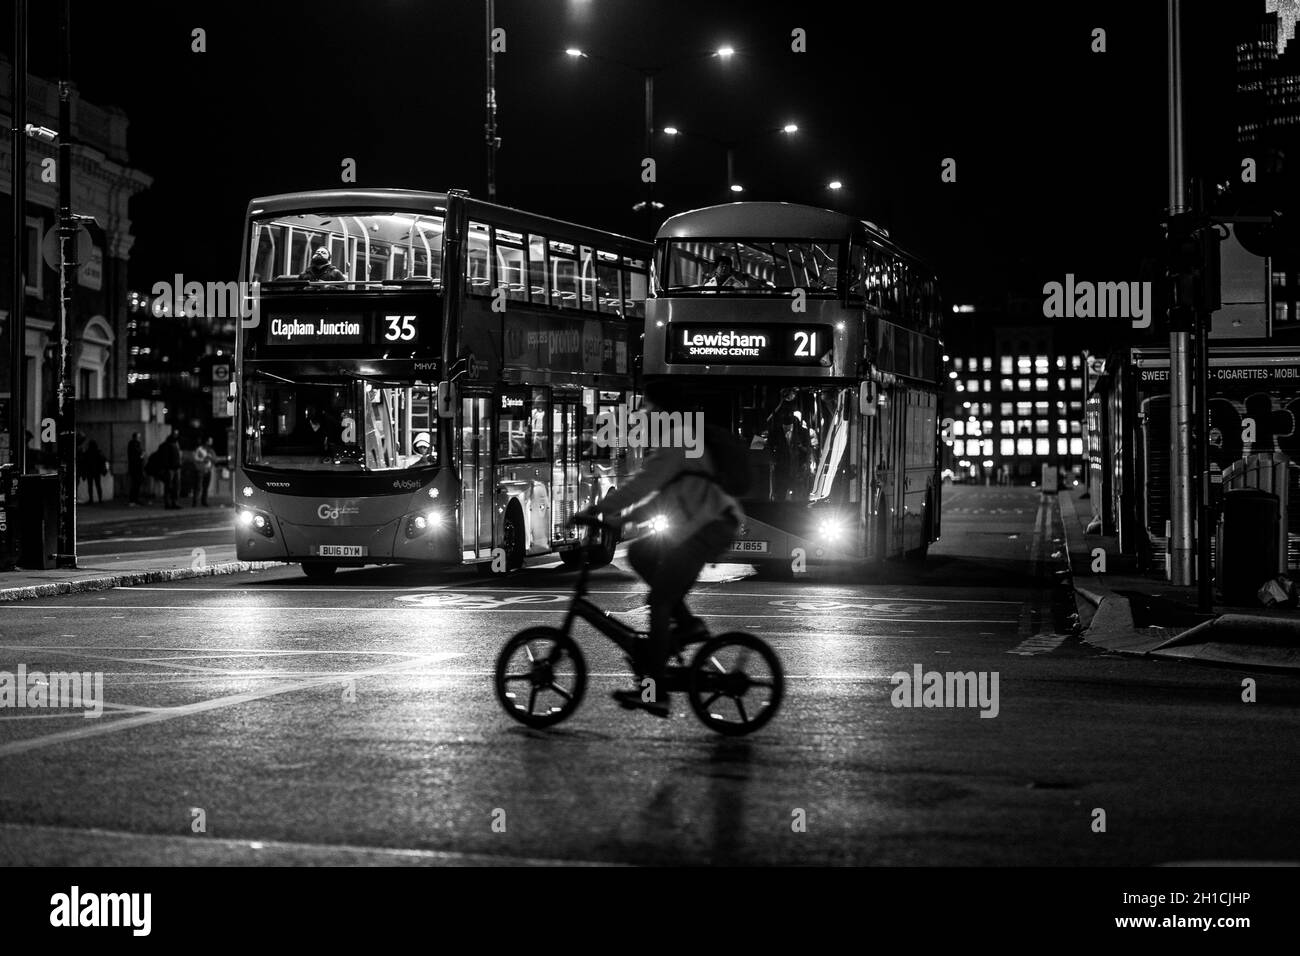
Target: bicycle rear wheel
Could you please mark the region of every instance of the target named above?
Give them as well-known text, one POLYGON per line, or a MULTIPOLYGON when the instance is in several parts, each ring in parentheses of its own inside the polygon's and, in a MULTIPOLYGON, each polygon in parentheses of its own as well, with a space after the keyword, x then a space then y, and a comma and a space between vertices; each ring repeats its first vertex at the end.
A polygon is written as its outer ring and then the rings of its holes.
POLYGON ((555 628, 540 626, 526 629, 513 636, 503 647, 497 658, 494 680, 497 698, 506 713, 519 722, 537 728, 551 726, 568 718, 580 705, 586 688, 587 668, 579 646, 569 635, 555 628))
POLYGON ((779 659, 767 643, 751 634, 733 632, 711 638, 702 645, 692 659, 689 670, 689 699, 696 716, 711 730, 729 736, 740 736, 759 730, 775 716, 784 697, 784 675, 779 659))

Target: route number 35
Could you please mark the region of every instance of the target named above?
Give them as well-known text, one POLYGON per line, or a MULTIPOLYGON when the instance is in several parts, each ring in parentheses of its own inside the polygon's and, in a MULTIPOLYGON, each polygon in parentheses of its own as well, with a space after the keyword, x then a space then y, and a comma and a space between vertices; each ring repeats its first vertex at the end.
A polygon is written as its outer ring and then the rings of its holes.
POLYGON ((384 333, 384 341, 410 341, 416 338, 415 315, 386 315, 387 328, 384 333))

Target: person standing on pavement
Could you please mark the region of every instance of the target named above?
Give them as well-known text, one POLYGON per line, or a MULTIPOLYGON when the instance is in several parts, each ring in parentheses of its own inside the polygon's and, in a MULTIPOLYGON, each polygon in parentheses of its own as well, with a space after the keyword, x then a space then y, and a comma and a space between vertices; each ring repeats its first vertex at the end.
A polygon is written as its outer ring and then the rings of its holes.
POLYGON ((208 493, 217 455, 211 436, 204 439, 196 448, 194 454, 194 461, 196 476, 192 499, 192 507, 201 504, 204 508, 209 506, 208 493))
POLYGON ((92 439, 87 443, 83 452, 81 465, 84 469, 83 474, 87 484, 87 504, 94 504, 97 492, 99 503, 103 504, 102 477, 108 473, 108 464, 96 441, 92 439))
POLYGON ((164 508, 173 510, 181 508, 177 500, 179 488, 181 461, 178 433, 173 431, 166 440, 163 447, 164 483, 164 508))
POLYGON ((140 494, 144 477, 144 467, 143 448, 139 432, 133 432, 127 447, 129 495, 128 505, 137 507, 140 503, 140 494))

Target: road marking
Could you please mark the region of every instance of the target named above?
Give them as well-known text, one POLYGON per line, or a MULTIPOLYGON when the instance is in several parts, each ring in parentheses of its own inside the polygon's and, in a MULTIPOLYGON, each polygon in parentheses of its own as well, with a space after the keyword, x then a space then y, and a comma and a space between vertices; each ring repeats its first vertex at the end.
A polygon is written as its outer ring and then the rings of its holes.
MULTIPOLYGON (((167 860, 179 849, 207 855, 210 848, 230 852, 243 850, 253 853, 282 852, 356 856, 372 855, 392 860, 409 860, 424 863, 458 866, 473 862, 496 866, 625 866, 630 864, 614 862, 543 857, 530 857, 340 844, 309 843, 258 839, 223 838, 205 835, 202 839, 166 834, 138 833, 92 828, 61 827, 43 824, 0 823, 0 833, 9 833, 12 841, 33 833, 39 845, 46 846, 65 841, 70 837, 90 837, 98 839, 168 844, 167 860)), ((4 844, 13 847, 14 843, 7 839, 4 844)))
POLYGON ((1068 639, 1069 635, 1045 634, 1039 634, 1032 637, 1006 652, 1020 656, 1034 656, 1049 653, 1058 648, 1068 639))
POLYGON ((251 691, 133 716, 124 717, 108 722, 92 721, 90 725, 74 730, 63 731, 0 745, 0 758, 42 749, 60 744, 77 742, 89 738, 134 729, 138 727, 248 703, 280 695, 344 682, 362 677, 396 672, 464 655, 452 652, 440 652, 415 658, 410 661, 339 673, 328 676, 302 680, 258 691, 251 691))
MULTIPOLYGON (((477 608, 453 606, 429 607, 409 607, 403 606, 378 608, 256 605, 178 606, 133 606, 132 610, 143 610, 177 612, 190 616, 205 616, 227 612, 273 612, 356 613, 384 615, 397 611, 431 614, 439 613, 514 614, 564 614, 569 609, 565 606, 534 606, 526 608, 477 608)), ((909 617, 882 617, 860 612, 849 614, 821 614, 817 620, 857 619, 868 621, 885 621, 951 624, 982 623, 1015 624, 1017 619, 994 619, 966 618, 948 619, 909 617)), ((790 614, 718 614, 711 612, 699 615, 707 619, 766 620, 791 620, 790 614)), ((94 607, 75 605, 46 605, 41 610, 82 611, 98 611, 94 607)), ((629 612, 611 608, 611 613, 623 614, 629 612)))

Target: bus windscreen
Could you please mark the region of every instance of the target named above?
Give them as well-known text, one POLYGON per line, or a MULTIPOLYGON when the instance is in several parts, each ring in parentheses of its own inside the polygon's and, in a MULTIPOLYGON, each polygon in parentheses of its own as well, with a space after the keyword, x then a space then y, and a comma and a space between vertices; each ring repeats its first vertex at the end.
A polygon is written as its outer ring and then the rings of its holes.
POLYGON ((840 243, 832 241, 756 240, 692 240, 667 241, 660 291, 743 294, 786 292, 799 288, 810 294, 833 294, 838 291, 840 243))
POLYGON ((441 283, 443 218, 409 213, 383 212, 338 214, 284 214, 252 221, 248 276, 256 282, 300 281, 441 283))

